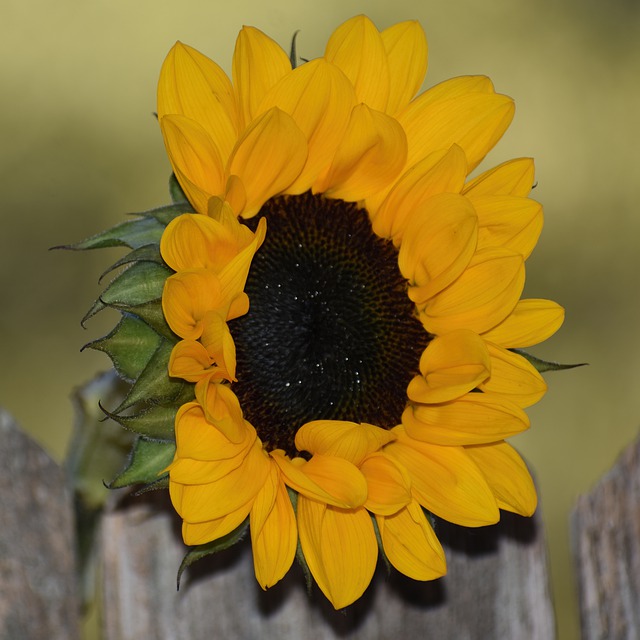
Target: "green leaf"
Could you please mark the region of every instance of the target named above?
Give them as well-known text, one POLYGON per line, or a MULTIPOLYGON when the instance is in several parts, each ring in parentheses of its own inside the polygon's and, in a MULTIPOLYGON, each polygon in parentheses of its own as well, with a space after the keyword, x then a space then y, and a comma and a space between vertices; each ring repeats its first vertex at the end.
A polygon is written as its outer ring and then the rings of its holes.
POLYGON ((172 272, 164 266, 149 262, 136 262, 113 280, 100 297, 103 303, 109 306, 117 304, 124 305, 137 305, 161 298, 165 281, 172 272))
POLYGON ((157 481, 164 470, 172 461, 175 453, 175 442, 155 441, 140 437, 135 442, 126 468, 109 483, 109 489, 116 489, 135 484, 148 484, 157 481))
POLYGON ((103 279, 107 274, 119 267, 134 262, 141 261, 154 262, 158 264, 164 265, 159 249, 158 244, 148 244, 133 250, 117 261, 106 270, 103 273, 100 277, 99 281, 103 279))
POLYGON ((58 247, 73 250, 84 250, 109 247, 126 246, 133 249, 149 244, 158 243, 166 225, 159 220, 152 216, 143 216, 117 225, 77 243, 58 247))
POLYGON ((193 547, 189 550, 183 559, 177 574, 177 586, 179 590, 181 577, 185 569, 195 562, 207 556, 229 548, 242 540, 248 530, 249 518, 246 518, 236 529, 222 537, 211 542, 193 547))
POLYGON ((124 313, 135 315, 146 323, 158 334, 166 338, 173 343, 177 343, 179 339, 170 328, 165 319, 160 298, 138 305, 116 304, 111 304, 110 306, 124 313))
POLYGON ((169 190, 171 199, 173 203, 182 205, 183 204, 187 204, 191 206, 174 173, 172 173, 169 180, 169 190))
POLYGON ((562 364, 555 362, 543 360, 519 349, 512 349, 512 351, 522 356, 526 359, 536 368, 539 373, 543 373, 549 371, 554 371, 570 369, 588 365, 588 363, 568 364, 562 364))
POLYGON ((139 402, 162 404, 174 401, 180 393, 185 382, 176 378, 170 378, 168 374, 168 366, 169 358, 173 345, 165 339, 161 339, 159 346, 136 381, 131 388, 127 396, 114 413, 119 413, 139 402))
POLYGON ((175 417, 179 408, 183 403, 174 403, 167 405, 154 405, 136 414, 124 416, 108 412, 103 409, 108 417, 119 423, 124 428, 140 435, 152 438, 166 440, 175 440, 175 433, 174 429, 175 421, 175 417))
POLYGON ((116 370, 120 376, 129 381, 135 380, 142 372, 158 347, 161 337, 144 322, 133 316, 124 314, 120 321, 110 334, 103 338, 91 342, 83 347, 101 351, 107 354, 111 359, 116 370))

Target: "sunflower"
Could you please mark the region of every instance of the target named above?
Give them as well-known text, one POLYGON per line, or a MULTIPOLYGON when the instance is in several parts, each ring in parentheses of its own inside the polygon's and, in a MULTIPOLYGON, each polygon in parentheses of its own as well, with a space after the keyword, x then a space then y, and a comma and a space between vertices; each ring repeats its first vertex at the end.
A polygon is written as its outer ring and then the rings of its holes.
POLYGON ((195 384, 195 399, 181 405, 175 420, 176 455, 168 468, 171 500, 182 520, 184 543, 196 546, 225 538, 249 521, 256 577, 264 589, 283 578, 297 554, 336 609, 352 604, 368 587, 380 552, 399 571, 417 580, 431 580, 446 573, 444 552, 432 528, 431 515, 474 528, 498 522, 500 509, 531 516, 536 506, 536 492, 524 462, 505 439, 529 427, 524 409, 540 399, 547 389, 539 372, 518 350, 550 337, 563 322, 563 308, 545 299, 520 299, 525 281, 525 261, 536 244, 543 222, 542 206, 528 197, 535 173, 531 159, 514 159, 469 179, 470 174, 507 129, 515 112, 512 99, 497 93, 487 77, 467 76, 445 81, 417 96, 427 68, 427 43, 419 23, 401 22, 381 32, 363 15, 340 25, 329 39, 324 56, 296 67, 280 45, 255 28, 243 27, 236 42, 231 80, 213 60, 178 42, 163 62, 158 89, 158 120, 174 173, 195 212, 177 216, 163 230, 161 256, 173 272, 163 285, 162 308, 169 327, 179 338, 170 355, 169 375, 195 384))

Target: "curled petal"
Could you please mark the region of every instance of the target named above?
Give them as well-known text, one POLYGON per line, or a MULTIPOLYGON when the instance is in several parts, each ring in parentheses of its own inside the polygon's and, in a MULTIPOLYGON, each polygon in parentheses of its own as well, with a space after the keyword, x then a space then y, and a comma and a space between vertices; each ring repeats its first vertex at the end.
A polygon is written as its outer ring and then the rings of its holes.
POLYGON ((520 158, 507 161, 481 174, 464 186, 463 193, 475 197, 485 195, 508 195, 526 197, 532 189, 535 171, 533 159, 529 158, 520 158))
POLYGON ((349 201, 358 201, 379 190, 396 178, 405 164, 407 141, 403 130, 396 120, 381 112, 374 111, 364 104, 360 104, 353 109, 347 130, 326 175, 321 177, 313 187, 314 192, 322 192, 332 198, 339 198, 349 201))
POLYGON ((428 345, 420 360, 420 376, 416 376, 409 384, 407 394, 412 401, 423 403, 440 403, 455 399, 472 390, 489 377, 491 364, 485 342, 472 331, 462 329, 434 338, 428 345))
POLYGON ((501 322, 514 310, 523 289, 525 280, 524 259, 520 254, 501 248, 480 250, 474 255, 465 271, 448 287, 429 300, 420 314, 420 318, 428 332, 438 334, 460 328, 467 328, 479 333, 483 333, 501 322))
POLYGON ((339 509, 299 496, 297 512, 300 542, 307 564, 319 587, 336 609, 345 607, 357 600, 369 585, 375 569, 377 558, 377 542, 370 516, 365 509, 347 510, 339 509))
POLYGON ((162 66, 158 87, 158 118, 162 119, 166 114, 176 114, 183 115, 200 124, 215 143, 223 158, 227 157, 235 142, 238 131, 237 109, 232 85, 225 73, 217 64, 191 47, 178 41, 170 51, 162 66))
POLYGON ((373 229, 378 235, 392 239, 397 247, 402 242, 408 222, 413 218, 414 211, 434 195, 444 193, 459 193, 462 187, 467 173, 467 165, 464 153, 459 146, 453 145, 447 150, 437 151, 431 154, 405 172, 389 192, 380 206, 376 207, 372 202, 375 198, 367 198, 367 208, 373 219, 373 229))
POLYGON ((488 393, 469 393, 453 401, 437 404, 409 405, 402 414, 402 422, 408 436, 418 440, 444 445, 461 445, 493 442, 520 433, 529 427, 529 419, 521 408, 505 399, 501 395, 488 393))
POLYGON ((427 68, 428 50, 426 36, 420 24, 416 21, 405 21, 394 25, 388 28, 381 33, 382 40, 386 51, 390 73, 390 90, 386 111, 389 115, 394 115, 408 104, 422 86, 427 68))
POLYGON ((361 506, 365 502, 367 495, 367 487, 365 478, 355 465, 341 458, 328 456, 316 455, 308 462, 301 458, 289 459, 279 450, 274 450, 270 454, 283 474, 286 484, 303 495, 317 501, 343 508, 353 508, 361 506))
POLYGON ((399 438, 385 447, 385 454, 406 468, 411 478, 412 494, 423 507, 446 520, 464 526, 476 527, 496 523, 499 519, 499 509, 484 476, 462 447, 435 445, 418 441, 408 437, 403 427, 399 426, 393 429, 399 438))
POLYGON ((374 109, 382 111, 386 110, 389 94, 389 68, 386 49, 382 37, 370 19, 362 14, 349 19, 334 31, 327 44, 324 58, 341 69, 354 86, 358 103, 363 103, 374 109))
POLYGON ((181 340, 173 347, 170 357, 168 371, 170 376, 181 378, 190 382, 196 382, 209 374, 209 371, 215 361, 210 355, 207 350, 201 343, 194 340, 181 340))
POLYGON ((218 313, 213 312, 206 315, 203 321, 203 332, 200 340, 210 356, 217 365, 220 370, 219 375, 230 381, 235 381, 236 361, 236 352, 235 345, 228 326, 224 318, 218 313))
POLYGON ((202 407, 207 421, 214 425, 233 443, 240 443, 246 438, 247 424, 244 420, 240 404, 236 396, 228 386, 208 380, 202 380, 195 387, 196 398, 202 407))
POLYGON ((307 159, 307 140, 291 116, 275 106, 253 121, 238 141, 231 155, 228 166, 228 174, 238 177, 243 182, 246 198, 246 204, 242 214, 245 218, 255 215, 268 199, 284 191, 298 177, 307 159))
POLYGON ((376 516, 385 554, 391 564, 398 570, 413 579, 423 581, 436 579, 446 574, 446 563, 444 551, 425 515, 415 499, 407 506, 391 516, 384 517, 376 516))
POLYGON ((407 228, 407 232, 401 245, 398 258, 398 264, 402 275, 410 281, 408 295, 416 304, 421 305, 447 287, 462 274, 468 265, 476 249, 478 233, 478 220, 471 202, 462 195, 443 193, 432 197, 414 211, 407 228))
POLYGON ((374 453, 365 459, 360 468, 367 481, 368 489, 368 496, 364 506, 367 510, 378 515, 390 515, 405 507, 411 501, 410 478, 406 470, 381 453, 374 453))
POLYGON ((483 390, 497 393, 522 407, 527 407, 539 401, 546 391, 547 385, 538 371, 523 356, 493 344, 487 343, 489 353, 491 361, 491 376, 479 386, 483 390))
POLYGON ((491 489, 496 497, 498 505, 501 509, 514 512, 524 516, 531 516, 535 511, 537 504, 537 495, 533 481, 524 462, 515 449, 505 442, 499 442, 487 445, 466 447, 467 453, 484 474, 491 489))
POLYGON ((201 213, 206 213, 208 199, 213 195, 220 194, 224 190, 225 179, 223 162, 218 148, 201 125, 197 122, 181 115, 166 115, 159 121, 168 155, 175 173, 185 193, 196 210, 201 213))
POLYGON ((251 510, 250 526, 255 574, 258 582, 264 590, 275 584, 284 576, 291 566, 295 555, 297 543, 297 528, 295 514, 285 485, 281 480, 278 467, 272 463, 268 479, 263 488, 258 494, 251 510))
POLYGON ((366 423, 360 424, 350 422, 334 420, 317 420, 305 424, 296 432, 295 443, 298 450, 328 456, 334 456, 346 459, 358 467, 366 457, 395 438, 390 431, 366 423))
POLYGON ((237 39, 232 64, 232 76, 237 95, 241 128, 247 127, 258 114, 258 107, 266 94, 283 76, 291 71, 291 65, 288 55, 277 43, 262 32, 255 28, 245 26, 240 32, 237 39))
POLYGON ((542 299, 524 299, 519 301, 511 314, 501 323, 483 334, 483 339, 507 348, 523 348, 538 344, 554 334, 560 327, 564 320, 564 309, 555 302, 542 299))

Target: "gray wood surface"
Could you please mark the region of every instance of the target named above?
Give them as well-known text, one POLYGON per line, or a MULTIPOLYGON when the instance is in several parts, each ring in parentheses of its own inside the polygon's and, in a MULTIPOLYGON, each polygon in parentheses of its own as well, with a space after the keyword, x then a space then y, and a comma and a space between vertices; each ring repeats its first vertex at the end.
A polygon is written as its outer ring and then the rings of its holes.
POLYGON ((0 409, 0 519, 0 638, 8 640, 78 639, 78 613, 75 589, 74 542, 71 499, 62 470, 42 449, 22 433, 8 413, 0 409))
POLYGON ((444 579, 428 583, 417 583, 379 566, 373 584, 359 602, 341 612, 336 612, 315 587, 309 598, 300 569, 296 566, 283 581, 265 593, 254 580, 251 554, 246 542, 191 566, 183 577, 180 592, 176 592, 176 572, 185 551, 179 537, 179 522, 163 494, 151 494, 126 500, 126 504, 109 510, 102 522, 102 559, 105 582, 104 603, 104 636, 106 640, 131 640, 143 638, 204 640, 220 639, 287 639, 320 640, 332 638, 377 640, 398 638, 549 640, 555 637, 554 620, 549 591, 544 542, 538 521, 505 514, 501 523, 491 528, 468 530, 442 523, 437 530, 447 546, 449 573, 444 579))
POLYGON ((640 438, 626 449, 613 468, 596 486, 591 492, 579 498, 572 518, 572 539, 577 569, 577 576, 580 593, 580 608, 582 636, 585 640, 616 639, 635 640, 640 639, 640 438))

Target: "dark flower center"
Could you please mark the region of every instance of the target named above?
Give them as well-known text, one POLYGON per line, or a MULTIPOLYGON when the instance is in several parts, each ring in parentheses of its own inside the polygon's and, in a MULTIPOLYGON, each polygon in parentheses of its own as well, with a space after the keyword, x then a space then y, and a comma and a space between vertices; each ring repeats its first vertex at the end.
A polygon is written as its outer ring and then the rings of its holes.
POLYGON ((407 296, 406 282, 399 271, 395 246, 374 234, 366 211, 352 204, 308 193, 298 196, 277 197, 267 202, 257 216, 245 222, 254 231, 261 216, 267 219, 266 239, 254 258, 245 288, 250 300, 249 314, 228 323, 237 349, 237 381, 231 385, 241 404, 245 417, 256 429, 267 449, 282 448, 291 456, 297 453, 294 444, 295 431, 306 422, 320 418, 370 423, 388 429, 398 424, 406 403, 406 386, 417 371, 419 358, 430 338, 416 317, 414 306, 407 296))

